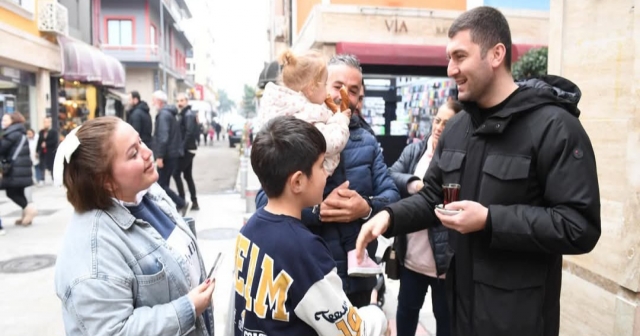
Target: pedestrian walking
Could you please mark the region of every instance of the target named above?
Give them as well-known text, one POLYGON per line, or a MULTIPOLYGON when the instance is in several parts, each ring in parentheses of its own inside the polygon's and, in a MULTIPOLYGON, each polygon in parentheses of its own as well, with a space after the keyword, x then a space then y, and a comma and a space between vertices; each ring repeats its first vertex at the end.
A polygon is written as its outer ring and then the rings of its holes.
POLYGON ((37 135, 33 129, 27 129, 27 137, 29 148, 31 160, 32 160, 34 177, 35 177, 35 182, 37 185, 40 181, 44 181, 44 175, 39 165, 39 157, 37 153, 38 133, 37 135))
POLYGON ((156 116, 154 139, 154 154, 159 175, 158 179, 158 183, 165 191, 173 201, 180 212, 184 217, 188 213, 192 205, 190 201, 186 201, 170 189, 170 180, 179 164, 179 158, 184 154, 180 130, 180 126, 177 119, 178 110, 175 106, 167 104, 167 95, 162 91, 156 91, 153 95, 153 104, 158 112, 156 116))
POLYGON ((132 91, 130 94, 130 109, 127 117, 127 121, 139 134, 141 139, 148 148, 153 148, 152 139, 152 121, 150 113, 150 109, 147 103, 141 99, 141 97, 138 91, 132 91))
POLYGON ((59 142, 58 133, 57 129, 52 129, 52 122, 50 117, 45 117, 43 124, 43 129, 40 130, 38 135, 37 150, 38 158, 40 162, 40 168, 42 173, 43 179, 39 181, 39 185, 44 185, 44 178, 47 170, 52 175, 53 167, 53 163, 57 146, 59 142))
POLYGON ((26 134, 25 118, 18 112, 4 114, 2 118, 2 125, 3 133, 0 142, 0 157, 2 160, 2 177, 0 181, 0 187, 5 190, 8 198, 10 199, 22 209, 22 213, 19 219, 14 223, 17 225, 30 226, 37 213, 37 211, 33 203, 29 203, 25 194, 25 189, 33 184, 32 164, 28 142, 26 134))
POLYGON ((196 114, 188 104, 188 99, 186 95, 181 93, 177 98, 177 104, 179 111, 177 116, 181 135, 183 154, 179 159, 178 166, 174 172, 173 176, 180 198, 187 199, 182 181, 182 175, 188 186, 190 199, 192 204, 191 210, 199 210, 199 206, 197 200, 196 188, 193 176, 193 162, 197 149, 197 142, 200 132, 196 114))

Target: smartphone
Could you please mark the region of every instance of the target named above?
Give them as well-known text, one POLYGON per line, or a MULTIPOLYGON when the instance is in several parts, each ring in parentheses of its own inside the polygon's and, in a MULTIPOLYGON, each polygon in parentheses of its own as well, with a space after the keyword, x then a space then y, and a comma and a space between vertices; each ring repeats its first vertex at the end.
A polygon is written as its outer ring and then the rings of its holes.
POLYGON ((209 272, 207 276, 208 279, 213 279, 213 278, 222 258, 222 254, 220 251, 217 256, 212 267, 209 272))

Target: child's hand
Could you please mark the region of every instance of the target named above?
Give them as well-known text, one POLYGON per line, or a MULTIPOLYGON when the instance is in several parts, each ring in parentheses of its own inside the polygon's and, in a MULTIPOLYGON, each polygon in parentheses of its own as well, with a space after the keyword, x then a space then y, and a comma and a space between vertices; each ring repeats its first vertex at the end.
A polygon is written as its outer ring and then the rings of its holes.
POLYGON ((352 114, 350 109, 346 109, 346 110, 339 112, 343 114, 347 117, 347 119, 351 119, 351 116, 352 114))

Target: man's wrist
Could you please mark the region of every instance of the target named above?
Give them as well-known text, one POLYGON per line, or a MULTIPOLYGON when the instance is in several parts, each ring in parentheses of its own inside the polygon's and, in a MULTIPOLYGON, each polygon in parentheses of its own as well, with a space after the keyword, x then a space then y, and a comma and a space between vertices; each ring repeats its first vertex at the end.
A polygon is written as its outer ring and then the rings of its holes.
POLYGON ((364 212, 362 217, 361 215, 361 219, 365 220, 365 221, 370 219, 373 213, 373 206, 370 198, 363 196, 362 197, 365 201, 369 209, 368 209, 365 214, 364 212))

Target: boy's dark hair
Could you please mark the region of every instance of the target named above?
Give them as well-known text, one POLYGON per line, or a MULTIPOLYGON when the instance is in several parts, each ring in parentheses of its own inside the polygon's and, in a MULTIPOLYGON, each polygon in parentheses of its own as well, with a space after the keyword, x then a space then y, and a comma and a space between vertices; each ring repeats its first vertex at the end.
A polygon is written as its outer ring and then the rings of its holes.
POLYGON ((481 46, 482 59, 485 57, 489 49, 500 43, 505 44, 506 52, 504 63, 509 72, 511 68, 512 47, 512 43, 509 25, 504 15, 498 10, 492 7, 482 6, 467 11, 456 18, 449 29, 448 37, 452 38, 458 33, 465 30, 469 30, 472 42, 481 46))
POLYGON ((141 97, 139 92, 137 91, 131 91, 131 97, 138 100, 139 102, 141 99, 141 97))
POLYGON ((323 135, 314 125, 291 116, 281 116, 270 120, 255 137, 251 150, 251 161, 252 167, 258 178, 267 197, 274 198, 282 195, 288 179, 291 175, 299 171, 306 175, 311 176, 313 165, 326 150, 326 143, 323 135))

